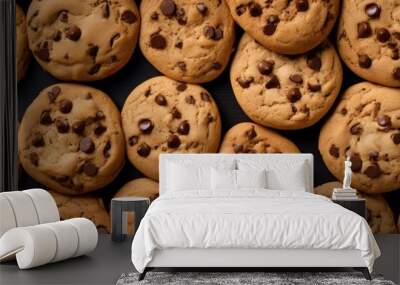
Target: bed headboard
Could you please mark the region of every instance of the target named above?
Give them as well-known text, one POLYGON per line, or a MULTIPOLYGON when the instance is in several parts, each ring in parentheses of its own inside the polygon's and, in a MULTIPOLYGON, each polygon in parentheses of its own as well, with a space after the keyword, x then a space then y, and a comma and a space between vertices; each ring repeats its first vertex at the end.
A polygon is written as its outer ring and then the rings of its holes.
POLYGON ((302 153, 300 154, 161 154, 159 158, 159 189, 160 195, 166 192, 166 182, 168 178, 167 171, 167 165, 169 161, 180 164, 191 165, 197 165, 201 166, 218 164, 222 160, 235 162, 239 160, 250 161, 261 160, 267 164, 273 164, 281 162, 289 163, 294 162, 299 162, 303 161, 305 163, 308 183, 307 191, 313 193, 313 155, 302 153))

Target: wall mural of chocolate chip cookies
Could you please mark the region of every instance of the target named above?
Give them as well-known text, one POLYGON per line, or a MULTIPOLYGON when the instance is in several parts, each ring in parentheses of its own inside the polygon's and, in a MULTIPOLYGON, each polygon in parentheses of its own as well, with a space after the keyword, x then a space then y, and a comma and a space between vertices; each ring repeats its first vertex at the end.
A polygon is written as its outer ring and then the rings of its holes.
POLYGON ((160 153, 314 153, 315 193, 329 196, 342 178, 344 160, 348 154, 353 162, 353 185, 366 200, 369 224, 374 233, 396 233, 400 224, 400 103, 400 73, 399 0, 344 0, 342 9, 339 0, 111 0, 17 0, 20 7, 17 11, 18 77, 22 77, 26 69, 30 52, 34 57, 25 76, 18 84, 19 138, 19 157, 24 170, 20 176, 20 188, 41 187, 48 189, 54 196, 64 217, 85 216, 92 219, 101 230, 109 231, 109 208, 112 197, 143 196, 155 199, 158 195, 158 158, 160 153), (85 82, 91 86, 74 84, 70 81, 85 82))

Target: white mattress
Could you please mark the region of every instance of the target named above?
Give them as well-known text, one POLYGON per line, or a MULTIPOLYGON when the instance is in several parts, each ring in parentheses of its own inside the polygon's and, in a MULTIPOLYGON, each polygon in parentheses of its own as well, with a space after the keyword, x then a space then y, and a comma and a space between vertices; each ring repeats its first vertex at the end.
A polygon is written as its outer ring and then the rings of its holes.
POLYGON ((137 231, 132 244, 132 261, 136 269, 141 273, 152 259, 156 249, 179 248, 205 248, 304 249, 339 249, 360 250, 361 255, 370 271, 372 271, 374 260, 381 254, 367 222, 362 217, 335 204, 325 197, 305 192, 250 189, 231 192, 223 192, 220 197, 203 195, 199 196, 197 191, 189 191, 165 194, 154 201, 147 212, 137 231))

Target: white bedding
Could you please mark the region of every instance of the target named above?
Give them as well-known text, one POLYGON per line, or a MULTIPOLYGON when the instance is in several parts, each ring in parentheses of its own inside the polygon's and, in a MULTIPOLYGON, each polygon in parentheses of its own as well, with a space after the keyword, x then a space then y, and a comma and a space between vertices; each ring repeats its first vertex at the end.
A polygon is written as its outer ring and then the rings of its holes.
POLYGON ((161 196, 152 203, 137 231, 132 244, 132 261, 136 269, 141 273, 152 258, 155 249, 176 248, 254 248, 325 249, 359 249, 367 267, 372 271, 374 261, 380 254, 379 248, 366 221, 358 215, 335 204, 325 197, 305 192, 293 191, 274 191, 251 189, 238 191, 220 191, 217 197, 203 193, 200 197, 198 191, 191 191, 167 193, 161 196))

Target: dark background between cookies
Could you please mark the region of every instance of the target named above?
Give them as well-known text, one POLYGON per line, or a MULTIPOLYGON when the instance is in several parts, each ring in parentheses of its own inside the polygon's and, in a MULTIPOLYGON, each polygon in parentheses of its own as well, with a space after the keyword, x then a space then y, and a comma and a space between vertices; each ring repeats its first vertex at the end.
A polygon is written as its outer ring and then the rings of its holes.
MULTIPOLYGON (((135 87, 144 81, 161 74, 143 57, 138 44, 134 53, 128 64, 113 76, 96 82, 82 83, 104 91, 109 95, 121 111, 126 98, 135 87)), ((202 85, 211 93, 219 108, 222 122, 222 136, 230 128, 237 123, 251 120, 245 115, 236 101, 230 83, 229 75, 230 63, 223 74, 213 81, 202 85)), ((318 151, 318 140, 321 127, 334 108, 316 125, 303 130, 289 131, 278 131, 283 135, 291 140, 300 148, 302 153, 314 153, 314 185, 319 185, 323 183, 336 180, 327 169, 318 151)), ((20 121, 26 109, 42 89, 59 81, 44 71, 33 58, 26 75, 18 84, 18 116, 20 121)), ((92 193, 104 198, 106 206, 113 195, 128 181, 144 176, 126 159, 126 164, 116 179, 109 186, 92 193)), ((399 190, 383 194, 393 210, 395 220, 400 212, 400 188, 399 190)), ((350 86, 363 80, 354 74, 342 62, 344 73, 343 83, 340 94, 350 86)), ((19 180, 19 189, 23 189, 42 186, 23 172, 19 180)), ((31 0, 19 0, 18 3, 26 13, 31 0)), ((237 25, 237 43, 243 32, 237 25)), ((335 43, 335 28, 329 38, 335 43)), ((141 0, 136 0, 138 7, 141 0)))

